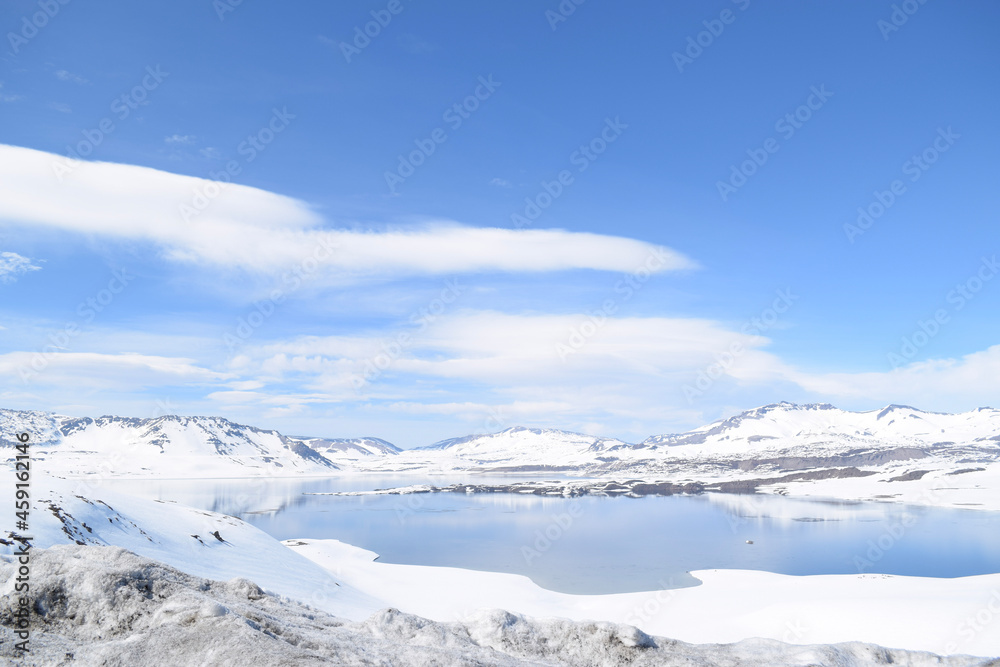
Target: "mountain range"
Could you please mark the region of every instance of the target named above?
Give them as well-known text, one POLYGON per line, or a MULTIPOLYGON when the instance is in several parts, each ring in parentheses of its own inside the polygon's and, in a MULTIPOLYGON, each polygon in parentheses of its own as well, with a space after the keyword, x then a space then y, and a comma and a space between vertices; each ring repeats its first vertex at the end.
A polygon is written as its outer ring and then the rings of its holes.
POLYGON ((638 443, 553 429, 514 427, 496 433, 468 435, 405 451, 380 438, 328 438, 284 435, 276 431, 238 424, 219 417, 165 416, 145 419, 122 417, 79 418, 34 411, 0 410, 0 433, 9 440, 15 432, 28 431, 35 446, 34 455, 47 469, 60 474, 108 476, 228 477, 336 474, 340 471, 383 472, 557 472, 571 475, 604 476, 622 473, 642 476, 698 472, 702 476, 873 466, 915 461, 951 465, 995 463, 1000 452, 1000 410, 985 408, 959 414, 932 413, 897 404, 866 412, 845 411, 828 404, 798 405, 784 402, 756 408, 684 433, 652 436, 638 443))

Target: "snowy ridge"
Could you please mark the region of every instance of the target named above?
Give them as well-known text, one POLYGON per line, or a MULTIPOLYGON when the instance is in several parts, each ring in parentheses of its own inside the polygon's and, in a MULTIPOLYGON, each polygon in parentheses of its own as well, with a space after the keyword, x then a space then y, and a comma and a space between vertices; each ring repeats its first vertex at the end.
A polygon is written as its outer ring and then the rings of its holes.
POLYGON ((1000 441, 1000 410, 985 408, 958 414, 950 414, 926 412, 908 406, 890 405, 882 409, 863 412, 844 411, 828 404, 798 405, 784 402, 760 407, 682 434, 652 436, 641 444, 655 447, 664 446, 675 447, 698 445, 702 451, 729 452, 751 449, 774 449, 784 445, 866 444, 874 446, 935 446, 945 444, 987 443, 1000 441))
POLYGON ((756 408, 685 433, 653 436, 636 445, 617 439, 553 429, 515 427, 491 434, 479 434, 446 440, 415 450, 402 450, 379 438, 327 438, 286 435, 213 417, 164 417, 140 419, 118 417, 72 418, 47 413, 0 410, 0 433, 29 430, 52 471, 72 475, 214 477, 324 475, 340 470, 386 473, 508 472, 551 472, 591 476, 672 476, 701 481, 759 479, 785 471, 869 469, 919 477, 922 471, 969 471, 1000 462, 1000 410, 985 408, 959 414, 930 413, 897 404, 866 412, 848 412, 827 404, 779 403, 756 408))
POLYGON ((599 476, 626 474, 642 476, 669 474, 738 478, 757 469, 774 472, 853 467, 900 467, 921 459, 933 467, 956 469, 958 463, 968 466, 996 463, 1000 452, 1000 410, 985 408, 961 414, 928 413, 907 406, 891 406, 867 412, 850 412, 825 404, 800 405, 781 403, 756 408, 685 433, 653 436, 636 445, 615 439, 548 429, 509 428, 499 433, 469 436, 442 441, 428 447, 404 451, 389 459, 382 457, 360 461, 354 468, 382 472, 423 470, 448 471, 539 472, 550 471, 599 476))
POLYGON ((462 458, 481 463, 492 463, 510 461, 520 465, 574 465, 589 461, 599 454, 624 448, 629 450, 635 446, 613 438, 606 438, 553 429, 537 429, 521 427, 512 427, 494 434, 474 435, 442 441, 414 451, 421 452, 439 452, 446 456, 462 458))
POLYGON ((47 413, 0 410, 0 432, 7 434, 24 431, 31 434, 36 456, 51 470, 78 475, 117 476, 238 477, 295 473, 324 474, 338 469, 331 461, 301 442, 287 438, 276 431, 237 424, 222 418, 170 416, 143 419, 108 416, 97 418, 74 418, 47 413))
POLYGON ((373 456, 390 456, 398 454, 401 450, 391 443, 381 439, 372 437, 331 439, 299 436, 288 436, 289 440, 299 442, 317 452, 332 461, 344 460, 355 460, 373 456))

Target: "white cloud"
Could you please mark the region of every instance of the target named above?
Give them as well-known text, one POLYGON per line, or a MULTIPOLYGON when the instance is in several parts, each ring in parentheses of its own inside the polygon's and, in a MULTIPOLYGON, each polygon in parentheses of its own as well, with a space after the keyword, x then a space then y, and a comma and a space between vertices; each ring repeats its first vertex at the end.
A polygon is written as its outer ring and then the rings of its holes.
MULTIPOLYGON (((0 102, 14 102, 19 101, 24 99, 24 95, 16 94, 8 95, 0 92, 0 102)), ((4 87, 3 81, 0 81, 0 90, 4 87)))
MULTIPOLYGON (((712 320, 645 317, 611 317, 588 336, 587 315, 520 315, 476 311, 445 314, 421 332, 416 327, 373 330, 346 336, 305 336, 265 343, 248 340, 224 368, 217 366, 224 347, 219 340, 160 334, 151 337, 122 331, 79 338, 71 345, 84 351, 11 352, 0 356, 0 374, 17 386, 21 371, 41 365, 24 386, 40 404, 56 405, 53 395, 67 397, 67 387, 88 387, 87 399, 134 401, 139 390, 170 397, 180 390, 201 406, 206 399, 217 413, 242 415, 243 420, 291 418, 293 426, 317 420, 327 410, 364 414, 371 425, 385 422, 387 430, 436 420, 452 433, 495 430, 517 424, 555 427, 633 439, 690 428, 754 405, 783 399, 828 401, 849 409, 869 409, 890 403, 905 403, 929 410, 960 412, 985 404, 1000 405, 1000 345, 956 359, 925 360, 893 371, 857 373, 817 373, 795 368, 768 351, 767 338, 747 335, 712 320), (737 342, 746 348, 696 403, 688 403, 682 390, 737 342), (383 354, 385 371, 359 385, 356 380, 383 354), (562 359, 556 345, 566 345, 576 350, 562 359), (140 352, 129 354, 112 353, 127 344, 140 352), (394 350, 402 331, 413 337, 394 350)), ((379 428, 365 427, 379 436, 379 428)))
POLYGON ((42 352, 19 351, 0 355, 0 374, 10 378, 20 378, 26 387, 53 386, 61 388, 75 386, 89 389, 121 390, 202 382, 213 383, 227 379, 232 376, 201 367, 192 359, 131 353, 111 354, 46 350, 42 352))
POLYGON ((506 188, 511 186, 510 182, 504 179, 498 177, 494 177, 496 178, 491 179, 490 184, 498 187, 502 187, 506 188))
POLYGON ((165 143, 170 144, 183 144, 190 145, 195 143, 196 139, 195 135, 186 135, 174 134, 164 138, 165 143))
POLYGON ((38 270, 42 267, 33 264, 30 259, 13 252, 0 252, 0 283, 9 283, 14 281, 21 275, 30 271, 38 270))
POLYGON ((899 368, 882 372, 809 374, 793 371, 788 373, 788 377, 807 390, 821 396, 829 396, 831 401, 839 399, 871 399, 875 404, 904 403, 927 409, 946 411, 962 411, 988 405, 1000 408, 1000 344, 957 358, 937 359, 915 362, 899 368))
POLYGON ((316 261, 319 275, 345 282, 372 275, 427 274, 486 271, 550 271, 576 268, 633 272, 645 264, 657 272, 695 267, 694 263, 677 252, 632 239, 558 230, 521 230, 470 228, 451 223, 432 224, 413 229, 372 232, 322 229, 322 218, 303 201, 242 185, 220 187, 218 183, 137 166, 95 162, 67 166, 65 157, 25 148, 0 145, 0 221, 43 225, 69 231, 153 243, 171 260, 263 272, 275 272, 316 261), (200 200, 202 211, 184 218, 182 206, 191 213, 200 200), (71 169, 60 184, 59 169, 71 169))
POLYGON ((61 69, 54 72, 55 76, 61 81, 72 82, 80 85, 88 83, 88 79, 63 69, 61 69))
POLYGON ((61 113, 72 113, 72 110, 70 106, 64 103, 51 102, 49 105, 50 108, 61 113))
MULTIPOLYGON (((736 331, 711 320, 667 318, 610 318, 592 332, 585 315, 514 315, 492 312, 446 314, 424 331, 380 331, 358 336, 302 337, 248 348, 229 370, 262 383, 299 387, 303 393, 283 391, 283 399, 297 403, 382 402, 387 409, 401 414, 450 416, 468 423, 529 423, 572 428, 603 422, 611 432, 623 423, 637 424, 633 432, 657 432, 649 424, 699 424, 704 410, 716 417, 720 405, 729 410, 734 393, 745 407, 781 399, 826 401, 867 409, 891 403, 908 403, 929 410, 964 411, 988 403, 1000 404, 1000 345, 964 357, 916 363, 894 371, 847 374, 812 373, 795 368, 767 350, 769 339, 736 331), (720 375, 695 402, 688 402, 684 387, 697 387, 696 378, 712 366, 720 375), (742 350, 731 363, 718 365, 719 358, 737 342, 742 350), (374 367, 382 369, 359 386, 358 380, 374 367), (400 333, 410 333, 413 338, 400 344, 400 333)), ((269 388, 257 387, 255 392, 238 396, 242 405, 269 404, 275 398, 269 388)))
POLYGON ((632 419, 662 418, 666 413, 692 412, 683 400, 682 387, 736 340, 745 346, 746 367, 765 366, 773 357, 762 350, 768 340, 739 333, 709 320, 669 318, 609 318, 590 335, 593 320, 583 315, 515 315, 492 312, 473 312, 442 316, 422 333, 413 329, 354 336, 303 337, 258 346, 248 345, 229 371, 267 383, 291 384, 338 401, 390 400, 398 411, 488 416, 490 402, 502 405, 510 420, 530 419, 564 427, 599 414, 632 419), (457 400, 459 396, 470 397, 470 390, 479 394, 476 400, 457 400), (399 334, 409 334, 413 338, 406 342, 399 334), (382 371, 372 376, 374 366, 382 371))

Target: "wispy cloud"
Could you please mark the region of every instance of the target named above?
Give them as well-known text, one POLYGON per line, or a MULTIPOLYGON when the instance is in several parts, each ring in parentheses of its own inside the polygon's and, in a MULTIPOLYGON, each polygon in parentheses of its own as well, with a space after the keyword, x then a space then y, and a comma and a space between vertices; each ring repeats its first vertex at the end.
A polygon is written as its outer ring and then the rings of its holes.
POLYGON ((490 185, 507 188, 511 186, 510 182, 504 179, 496 177, 490 181, 490 185))
POLYGON ((25 99, 23 95, 17 94, 6 94, 2 92, 4 86, 3 82, 0 82, 0 102, 5 102, 3 103, 20 101, 25 99))
MULTIPOLYGON (((521 424, 575 429, 593 433, 641 438, 654 433, 691 428, 719 417, 720 406, 748 406, 779 399, 831 401, 853 409, 869 409, 897 401, 932 410, 961 411, 1000 401, 1000 345, 959 358, 924 361, 891 371, 849 374, 816 372, 794 367, 769 350, 769 339, 743 333, 721 322, 693 318, 611 317, 567 357, 557 348, 583 329, 588 315, 545 315, 468 311, 440 317, 423 331, 411 331, 413 341, 388 357, 383 375, 359 387, 354 381, 370 362, 391 351, 398 332, 387 326, 339 336, 296 336, 246 344, 227 363, 220 340, 116 330, 74 339, 69 350, 45 351, 43 369, 25 386, 35 399, 53 405, 68 399, 65 388, 86 383, 104 405, 131 401, 135 390, 154 396, 187 395, 198 408, 247 419, 297 417, 308 421, 333 408, 364 412, 369 420, 403 423, 440 419, 454 435, 521 424), (681 388, 736 342, 747 348, 735 363, 723 368, 706 401, 689 405, 681 388), (127 344, 136 352, 128 354, 112 352, 127 344)), ((28 350, 0 355, 0 374, 16 378, 19 369, 31 367, 41 353, 28 350)))
POLYGON ((931 410, 964 411, 986 402, 1000 403, 1000 345, 957 359, 941 359, 911 364, 898 370, 851 374, 832 374, 799 369, 768 350, 768 338, 742 333, 716 321, 687 318, 630 317, 605 319, 589 339, 580 338, 588 315, 516 315, 493 312, 467 312, 442 317, 406 345, 395 347, 393 332, 381 331, 349 336, 310 336, 246 347, 228 370, 261 383, 249 391, 214 393, 210 398, 228 404, 273 406, 286 399, 295 405, 347 403, 368 405, 379 402, 386 410, 415 415, 448 415, 467 422, 529 423, 561 427, 604 422, 609 430, 625 423, 686 422, 686 427, 699 424, 699 415, 735 395, 829 401, 866 409, 901 401, 931 410), (745 350, 733 364, 721 364, 708 400, 689 405, 682 389, 736 344, 745 350), (359 386, 356 381, 373 362, 385 369, 374 381, 359 386))
POLYGON ((133 353, 109 354, 90 352, 56 351, 49 349, 43 353, 24 351, 12 352, 0 355, 0 372, 10 377, 18 377, 23 373, 27 374, 32 388, 36 389, 42 386, 54 386, 60 388, 85 384, 90 387, 113 391, 155 387, 166 387, 183 383, 210 382, 221 382, 233 376, 201 367, 192 359, 133 353))
POLYGON ((66 158, 31 149, 0 145, 0 220, 47 226, 64 230, 156 244, 168 260, 265 273, 282 271, 318 255, 324 257, 317 277, 342 282, 388 275, 432 275, 481 271, 530 272, 584 269, 632 272, 656 256, 656 272, 694 268, 696 264, 678 252, 636 240, 613 236, 557 230, 518 230, 466 227, 449 221, 398 230, 372 232, 324 228, 325 221, 304 201, 237 184, 226 185, 137 166, 97 162, 84 163, 60 184, 52 169, 66 158), (187 219, 181 206, 185 204, 198 215, 187 219))
POLYGON ((85 78, 81 76, 70 72, 64 69, 54 71, 55 77, 62 81, 71 82, 80 85, 90 82, 85 78))
POLYGON ((819 395, 831 396, 831 400, 842 399, 875 398, 884 403, 904 403, 946 411, 958 409, 957 404, 1000 407, 1000 344, 957 358, 933 359, 915 362, 892 370, 877 372, 810 374, 793 371, 787 373, 789 378, 804 388, 819 395))
POLYGON ((193 145, 197 138, 193 135, 188 135, 174 134, 164 138, 165 143, 170 144, 178 144, 193 145))
POLYGON ((72 109, 69 105, 64 103, 52 102, 48 106, 52 109, 61 113, 72 113, 72 109))
POLYGON ((9 283, 14 281, 21 275, 30 271, 40 270, 40 267, 32 263, 30 259, 13 252, 6 252, 0 252, 0 283, 9 283))

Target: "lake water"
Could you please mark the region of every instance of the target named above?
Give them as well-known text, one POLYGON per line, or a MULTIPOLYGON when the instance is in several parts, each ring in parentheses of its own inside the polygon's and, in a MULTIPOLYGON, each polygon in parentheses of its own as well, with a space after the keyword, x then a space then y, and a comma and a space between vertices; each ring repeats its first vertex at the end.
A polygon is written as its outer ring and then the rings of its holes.
POLYGON ((515 494, 437 494, 358 496, 306 495, 312 493, 397 487, 421 482, 441 486, 458 482, 500 483, 520 480, 485 476, 433 478, 363 476, 304 480, 182 480, 106 482, 108 488, 238 516, 277 538, 334 538, 378 553, 382 562, 459 567, 526 575, 545 588, 568 593, 619 593, 694 585, 691 569, 755 569, 795 575, 871 572, 888 574, 951 577, 1000 572, 1000 513, 919 507, 892 504, 807 501, 776 496, 715 494, 641 498, 587 497, 571 499, 515 494))

